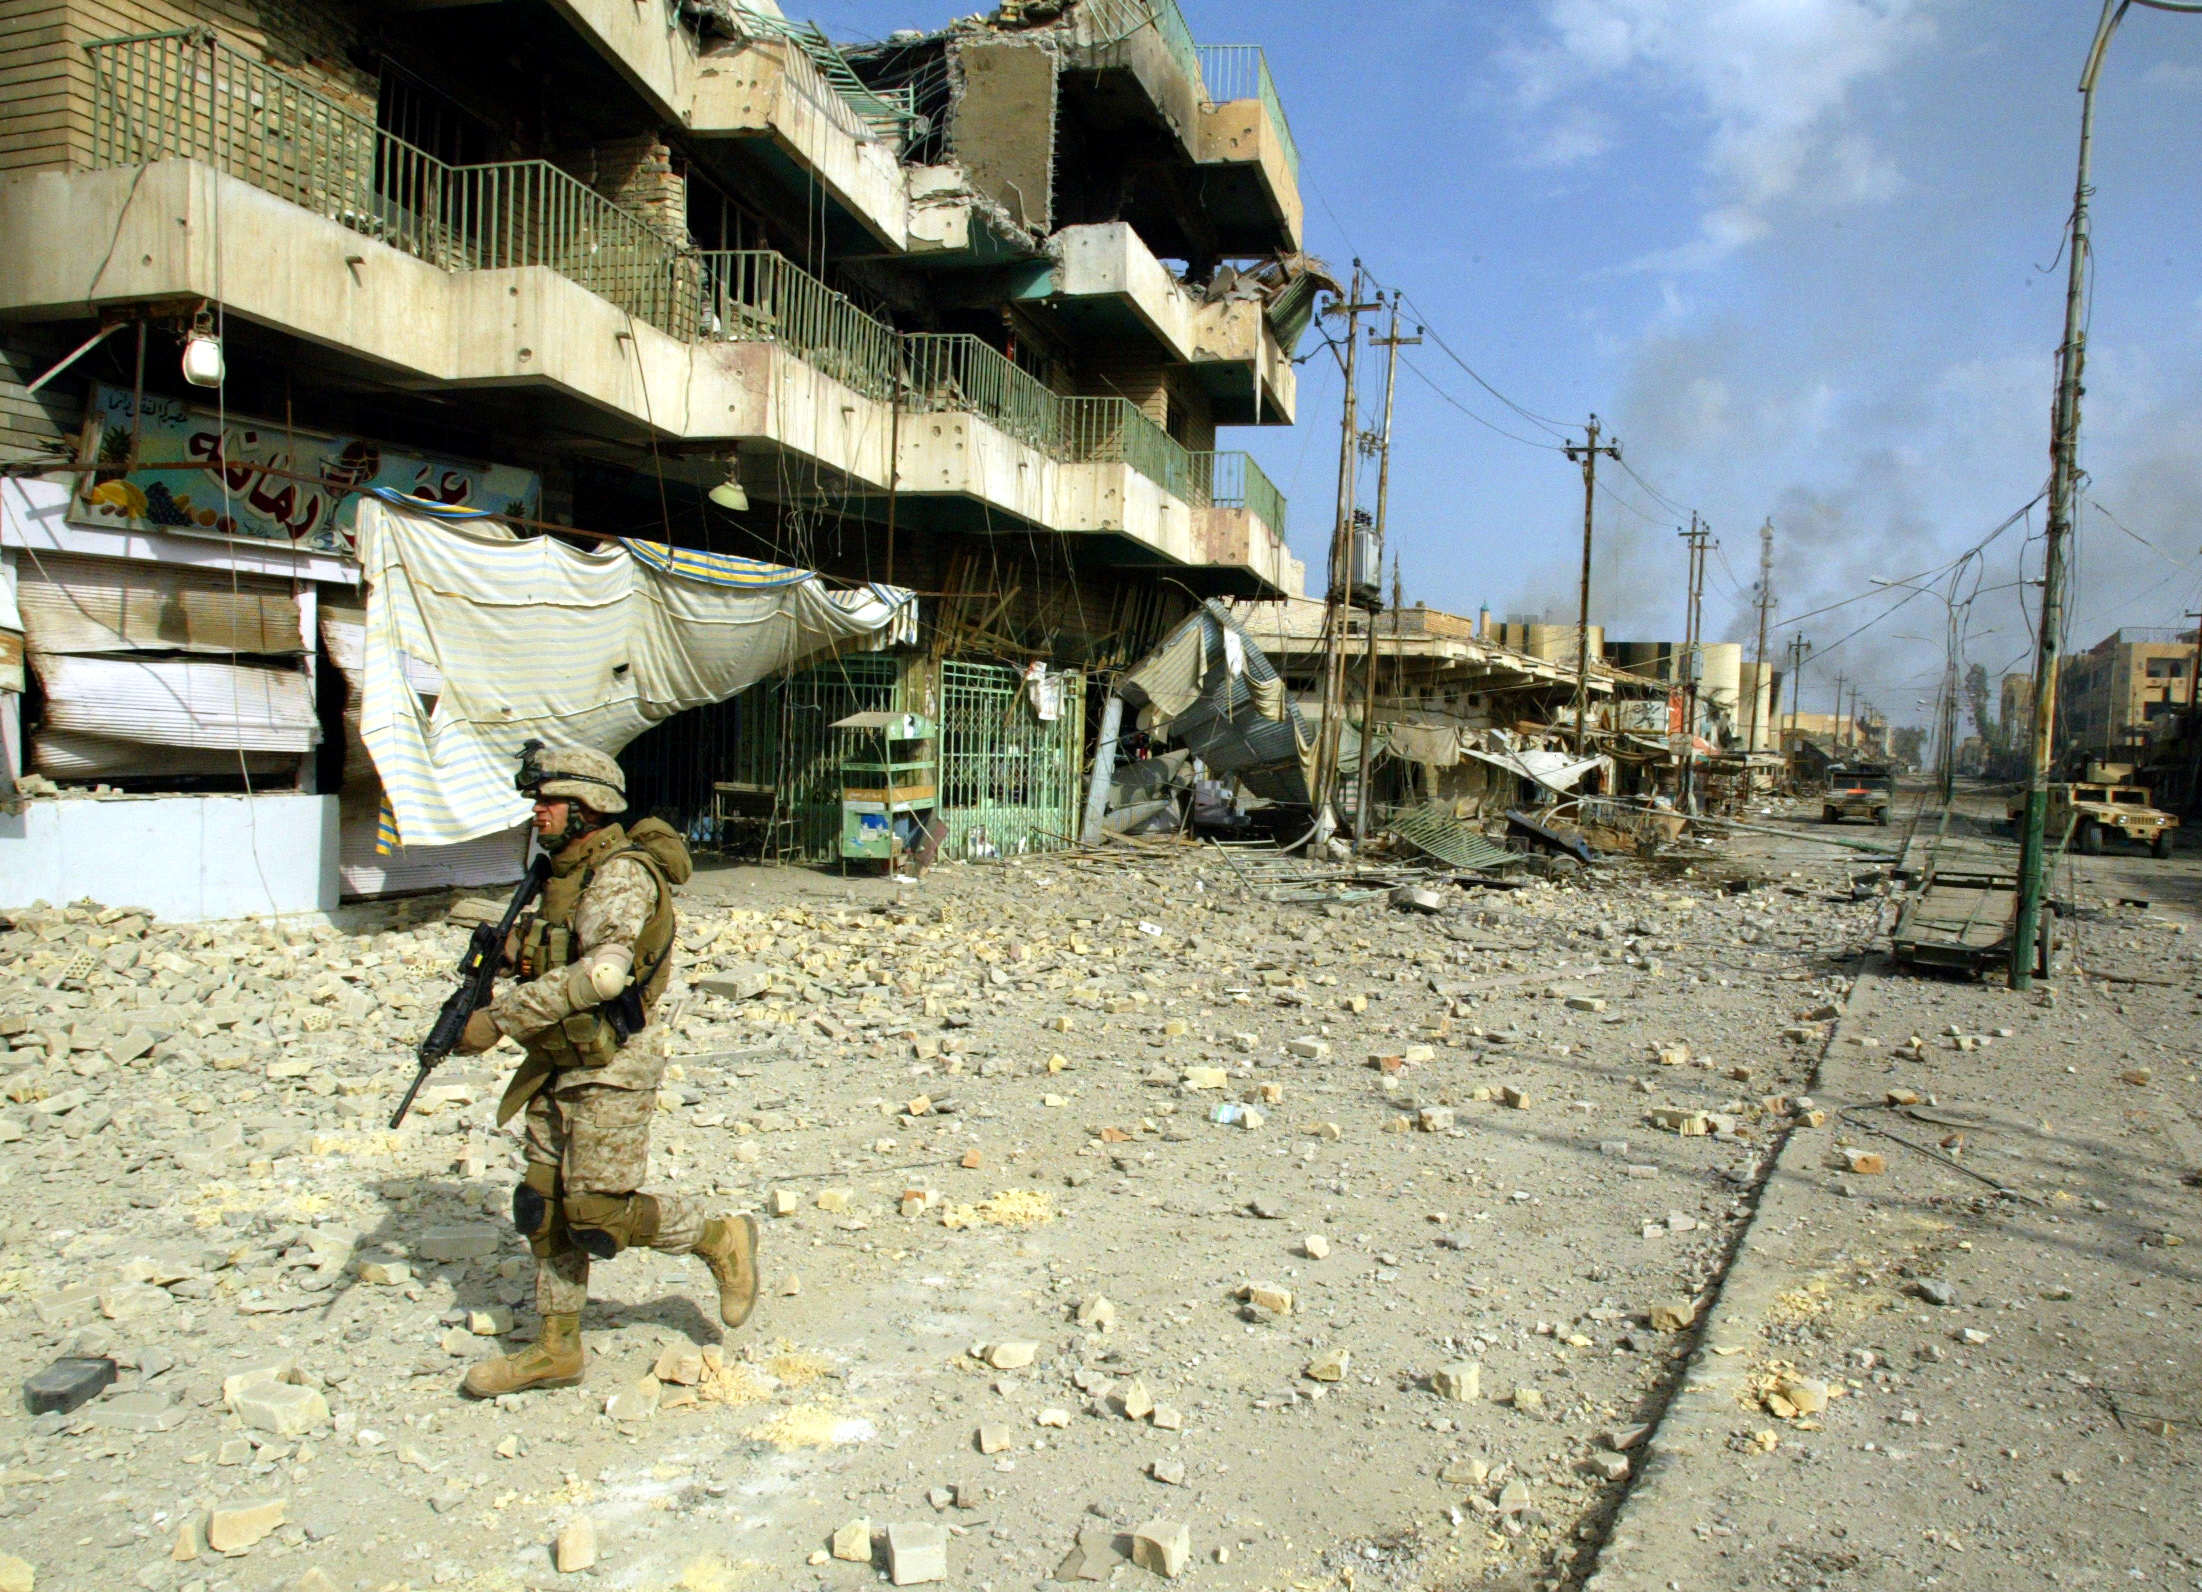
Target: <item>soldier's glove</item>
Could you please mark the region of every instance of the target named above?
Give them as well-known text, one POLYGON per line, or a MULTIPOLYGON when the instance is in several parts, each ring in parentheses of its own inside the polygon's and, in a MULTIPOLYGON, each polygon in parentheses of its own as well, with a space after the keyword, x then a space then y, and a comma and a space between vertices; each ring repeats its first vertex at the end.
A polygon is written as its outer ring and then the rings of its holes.
POLYGON ((468 1017, 456 1050, 465 1054, 477 1054, 492 1048, 501 1036, 501 1032, 488 1012, 477 1010, 468 1017))

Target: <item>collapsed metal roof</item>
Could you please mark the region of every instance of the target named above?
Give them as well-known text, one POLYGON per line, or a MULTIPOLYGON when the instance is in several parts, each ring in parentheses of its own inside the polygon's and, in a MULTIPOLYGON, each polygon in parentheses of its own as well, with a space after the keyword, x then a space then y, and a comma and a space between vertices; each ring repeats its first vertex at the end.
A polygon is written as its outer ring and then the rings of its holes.
POLYGON ((1305 807, 1310 803, 1302 752, 1313 745, 1305 723, 1268 657, 1222 605, 1212 599, 1174 628, 1150 654, 1118 681, 1117 694, 1141 711, 1140 727, 1192 751, 1213 773, 1237 775, 1247 790, 1276 803, 1305 807))

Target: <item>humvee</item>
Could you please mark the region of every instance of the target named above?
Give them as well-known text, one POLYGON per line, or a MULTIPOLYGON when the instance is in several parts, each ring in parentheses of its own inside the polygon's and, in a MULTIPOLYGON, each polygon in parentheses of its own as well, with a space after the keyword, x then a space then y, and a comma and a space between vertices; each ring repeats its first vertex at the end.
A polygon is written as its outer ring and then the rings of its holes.
POLYGON ((1875 824, 1886 825, 1893 787, 1890 769, 1885 764, 1861 763, 1852 765, 1832 764, 1827 771, 1828 782, 1822 805, 1822 822, 1834 823, 1849 817, 1869 817, 1875 824))
MULTIPOLYGON (((2063 834, 2069 823, 2072 830, 2071 849, 2086 855, 2100 854, 2106 834, 2117 833, 2147 847, 2159 858, 2170 857, 2179 818, 2152 807, 2149 793, 2144 787, 2109 784, 2050 782, 2044 833, 2052 838, 2063 834)), ((2023 822, 2025 807, 2023 795, 2006 808, 2014 830, 2023 822)))

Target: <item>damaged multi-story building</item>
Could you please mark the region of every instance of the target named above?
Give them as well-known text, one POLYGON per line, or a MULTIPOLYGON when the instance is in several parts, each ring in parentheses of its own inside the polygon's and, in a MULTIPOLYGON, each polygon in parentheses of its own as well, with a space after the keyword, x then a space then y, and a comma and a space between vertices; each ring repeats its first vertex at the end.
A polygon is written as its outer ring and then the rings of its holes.
POLYGON ((29 664, 0 697, 10 771, 131 797, 125 818, 81 800, 0 844, 0 881, 27 895, 59 845, 82 858, 124 834, 219 865, 250 824, 260 874, 279 853, 283 901, 309 903, 509 872, 520 846, 378 849, 379 784, 345 722, 362 581, 348 516, 365 485, 496 510, 528 536, 569 527, 796 566, 918 593, 918 640, 793 671, 662 724, 622 753, 639 806, 669 815, 696 839, 811 860, 834 855, 843 719, 865 711, 916 713, 933 732, 933 781, 950 856, 1064 843, 1075 826, 1093 675, 1129 663, 1203 598, 1296 596, 1304 573, 1285 545, 1285 500, 1229 431, 1294 421, 1294 349, 1329 281, 1303 250, 1296 145, 1259 47, 1198 44, 1175 0, 1011 0, 991 16, 844 47, 764 0, 490 0, 422 5, 351 0, 10 0, 0 207, 4 593, 29 664))
POLYGON ((1654 789, 1668 758, 1666 686, 1598 661, 1596 633, 1586 690, 1577 694, 1574 627, 1537 627, 1537 635, 1493 622, 1487 610, 1473 619, 1418 605, 1348 610, 1333 642, 1322 602, 1302 597, 1235 601, 1231 612, 1283 680, 1309 723, 1319 718, 1330 645, 1343 645, 1344 730, 1337 801, 1343 816, 1360 809, 1361 747, 1369 744, 1369 821, 1424 802, 1446 802, 1464 813, 1484 815, 1544 800, 1585 783, 1606 794, 1654 789))

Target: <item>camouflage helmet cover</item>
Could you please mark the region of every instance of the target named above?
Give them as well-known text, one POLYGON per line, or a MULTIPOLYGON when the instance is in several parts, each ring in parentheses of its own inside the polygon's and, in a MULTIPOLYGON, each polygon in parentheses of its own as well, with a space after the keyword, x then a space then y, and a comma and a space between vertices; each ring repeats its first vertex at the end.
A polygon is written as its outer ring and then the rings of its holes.
POLYGON ((587 747, 547 747, 533 740, 521 749, 521 767, 514 784, 523 793, 538 799, 564 798, 581 802, 596 813, 609 817, 626 811, 624 775, 615 759, 604 753, 587 747))

